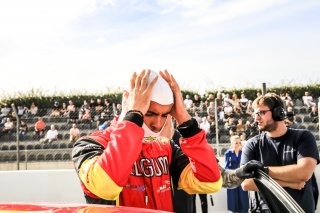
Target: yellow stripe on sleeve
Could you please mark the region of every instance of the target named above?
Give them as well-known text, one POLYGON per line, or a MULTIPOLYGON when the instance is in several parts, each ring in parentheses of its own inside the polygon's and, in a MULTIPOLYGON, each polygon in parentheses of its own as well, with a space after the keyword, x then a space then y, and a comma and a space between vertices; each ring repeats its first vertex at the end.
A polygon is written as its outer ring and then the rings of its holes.
POLYGON ((106 200, 117 200, 118 202, 119 195, 122 190, 122 187, 119 187, 108 175, 101 167, 98 163, 96 163, 97 159, 99 156, 96 157, 88 160, 82 163, 79 174, 81 180, 85 186, 89 191, 97 196, 106 200))
POLYGON ((189 194, 205 194, 218 192, 221 189, 222 185, 222 178, 215 182, 202 182, 200 181, 195 177, 190 164, 185 167, 180 176, 178 185, 178 189, 182 189, 189 194))

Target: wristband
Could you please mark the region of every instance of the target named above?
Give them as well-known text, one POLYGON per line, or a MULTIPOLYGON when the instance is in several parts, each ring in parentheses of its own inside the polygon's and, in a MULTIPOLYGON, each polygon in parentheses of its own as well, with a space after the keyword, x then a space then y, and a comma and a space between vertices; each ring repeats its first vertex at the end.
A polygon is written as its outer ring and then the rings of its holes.
POLYGON ((128 111, 127 111, 126 115, 131 114, 129 113, 134 113, 139 114, 143 119, 144 116, 142 112, 138 110, 130 110, 128 111))

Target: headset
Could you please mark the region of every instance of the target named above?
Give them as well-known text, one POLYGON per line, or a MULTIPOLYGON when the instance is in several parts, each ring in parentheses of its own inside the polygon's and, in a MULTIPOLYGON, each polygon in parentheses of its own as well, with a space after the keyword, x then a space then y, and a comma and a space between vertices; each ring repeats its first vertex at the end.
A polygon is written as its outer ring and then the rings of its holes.
POLYGON ((284 108, 283 109, 283 104, 281 98, 279 101, 277 97, 270 95, 272 96, 268 96, 273 99, 274 103, 274 105, 272 109, 272 117, 274 121, 283 121, 286 117, 286 112, 284 108), (281 100, 281 104, 280 102, 281 100))

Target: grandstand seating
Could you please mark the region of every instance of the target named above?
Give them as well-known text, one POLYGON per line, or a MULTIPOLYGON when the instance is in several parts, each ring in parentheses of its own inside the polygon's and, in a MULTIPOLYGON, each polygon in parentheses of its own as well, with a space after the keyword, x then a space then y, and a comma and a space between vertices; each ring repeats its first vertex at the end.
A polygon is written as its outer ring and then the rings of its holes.
MULTIPOLYGON (((69 136, 70 138, 69 130, 72 124, 68 123, 68 119, 60 117, 49 117, 48 114, 44 114, 43 120, 45 121, 47 131, 52 123, 54 124, 59 133, 58 140, 51 143, 44 144, 40 143, 38 136, 33 134, 34 129, 33 125, 38 120, 34 116, 22 119, 28 124, 29 130, 27 134, 23 138, 19 145, 20 155, 20 161, 28 161, 32 162, 37 161, 71 161, 71 151, 73 147, 73 143, 69 142, 69 136)), ((296 114, 297 127, 310 130, 314 135, 319 145, 319 124, 312 123, 308 111, 304 106, 302 100, 298 99, 294 101, 295 102, 294 111, 296 114)), ((8 135, 2 135, 0 138, 0 162, 13 162, 17 160, 17 146, 15 133, 8 135)), ((219 136, 219 151, 218 155, 223 156, 225 151, 230 147, 230 138, 228 130, 225 129, 223 120, 218 122, 219 136)), ((92 123, 80 123, 76 125, 81 130, 81 136, 83 136, 97 130, 96 122, 92 123)), ((215 149, 217 144, 215 134, 206 135, 208 141, 215 149)), ((42 108, 41 113, 47 113, 52 110, 42 108)), ((252 117, 249 117, 248 120, 252 121, 252 117)), ((206 113, 201 112, 205 117, 206 113)))

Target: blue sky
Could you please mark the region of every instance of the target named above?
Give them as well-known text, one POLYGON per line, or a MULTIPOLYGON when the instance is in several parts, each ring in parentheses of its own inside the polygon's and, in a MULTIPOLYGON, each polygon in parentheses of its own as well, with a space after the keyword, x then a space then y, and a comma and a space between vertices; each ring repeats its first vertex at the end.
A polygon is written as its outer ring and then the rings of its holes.
POLYGON ((268 86, 319 83, 320 53, 320 1, 279 0, 248 1, 250 0, 227 1, 187 0, 160 0, 156 1, 144 0, 0 0, 0 69, 2 74, 0 88, 1 96, 5 96, 37 89, 49 94, 76 92, 80 91, 91 92, 111 91, 124 88, 132 72, 147 68, 158 70, 166 68, 173 74, 184 89, 191 89, 201 92, 212 89, 227 88, 260 87, 262 82, 266 82, 268 86))

